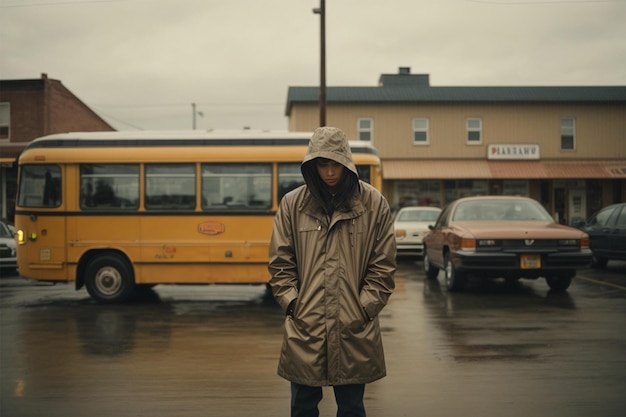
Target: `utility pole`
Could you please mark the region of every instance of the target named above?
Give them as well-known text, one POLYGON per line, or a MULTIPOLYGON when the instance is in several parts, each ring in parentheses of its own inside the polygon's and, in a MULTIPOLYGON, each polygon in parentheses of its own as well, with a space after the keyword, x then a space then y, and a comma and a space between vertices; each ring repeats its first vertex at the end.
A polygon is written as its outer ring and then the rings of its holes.
POLYGON ((192 103, 192 126, 193 130, 196 130, 196 104, 194 103, 192 103))
POLYGON ((320 87, 319 98, 320 120, 320 127, 325 126, 326 124, 326 63, 325 54, 326 56, 325 47, 325 0, 320 0, 320 7, 313 9, 313 13, 320 15, 320 87))

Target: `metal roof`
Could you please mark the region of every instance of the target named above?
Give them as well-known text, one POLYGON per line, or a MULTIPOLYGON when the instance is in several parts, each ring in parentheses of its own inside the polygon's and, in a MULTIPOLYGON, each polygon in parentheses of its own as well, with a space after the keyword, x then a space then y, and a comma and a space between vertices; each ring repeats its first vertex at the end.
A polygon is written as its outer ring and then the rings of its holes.
MULTIPOLYGON (((381 77, 388 85, 383 84, 371 87, 351 87, 347 86, 327 87, 326 99, 327 103, 378 104, 421 104, 450 103, 614 103, 626 103, 626 86, 488 86, 484 87, 476 86, 465 86, 433 87, 423 82, 399 82, 388 82, 393 76, 385 76, 388 78, 381 77)), ((313 104, 319 101, 319 87, 309 87, 293 86, 288 89, 287 105, 285 114, 289 116, 292 104, 313 104)), ((410 77, 399 75, 400 79, 410 77)))

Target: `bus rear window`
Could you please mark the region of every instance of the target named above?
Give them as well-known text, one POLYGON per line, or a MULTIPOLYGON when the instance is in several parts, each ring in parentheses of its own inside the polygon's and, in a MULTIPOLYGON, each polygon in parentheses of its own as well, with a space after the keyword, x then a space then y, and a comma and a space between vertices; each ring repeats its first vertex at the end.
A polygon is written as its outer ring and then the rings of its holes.
POLYGON ((80 167, 80 201, 81 209, 90 210, 122 210, 137 209, 139 204, 139 165, 135 164, 82 164, 80 167))
POLYGON ((22 165, 20 171, 20 183, 18 201, 18 206, 35 208, 48 207, 60 207, 62 199, 61 189, 61 168, 57 165, 22 165))

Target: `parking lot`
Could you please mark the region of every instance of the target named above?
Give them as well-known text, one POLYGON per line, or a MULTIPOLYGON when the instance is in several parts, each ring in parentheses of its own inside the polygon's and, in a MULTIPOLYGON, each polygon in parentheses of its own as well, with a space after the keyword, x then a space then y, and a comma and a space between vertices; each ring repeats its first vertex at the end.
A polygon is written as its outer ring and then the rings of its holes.
MULTIPOLYGON (((281 339, 282 312, 261 286, 160 286, 140 299, 124 305, 101 305, 93 301, 84 290, 75 292, 70 284, 53 286, 4 275, 0 280, 1 357, 1 391, 0 416, 51 416, 215 416, 289 416, 289 384, 275 374, 281 339)), ((521 281, 514 285, 489 281, 474 281, 464 293, 447 293, 440 273, 438 280, 424 280, 421 261, 401 258, 396 289, 381 317, 388 376, 366 388, 366 408, 371 417, 420 416, 438 417, 535 416, 622 416, 626 405, 626 331, 626 262, 610 262, 606 270, 583 269, 565 294, 552 293, 544 281, 521 281)), ((332 390, 328 389, 321 406, 321 416, 335 415, 332 390)))

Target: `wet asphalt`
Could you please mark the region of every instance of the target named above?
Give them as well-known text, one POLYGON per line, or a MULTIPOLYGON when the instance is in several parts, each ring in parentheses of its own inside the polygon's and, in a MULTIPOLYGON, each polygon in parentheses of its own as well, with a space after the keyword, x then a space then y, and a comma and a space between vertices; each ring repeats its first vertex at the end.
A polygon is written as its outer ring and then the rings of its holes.
MULTIPOLYGON (((275 374, 282 335, 282 313, 263 286, 159 286, 124 305, 103 305, 92 301, 84 290, 76 292, 71 285, 52 285, 27 281, 2 271, 0 282, 0 417, 218 416, 223 417, 289 416, 289 384, 275 374)), ((381 316, 388 376, 366 387, 365 402, 369 417, 425 416, 430 417, 591 417, 624 417, 626 408, 626 262, 610 262, 606 270, 583 269, 567 293, 553 294, 543 280, 514 283, 473 280, 465 293, 447 293, 442 280, 425 281, 420 260, 400 259, 396 290, 381 316)), ((334 416, 336 412, 332 390, 325 388, 320 416, 334 416)))

